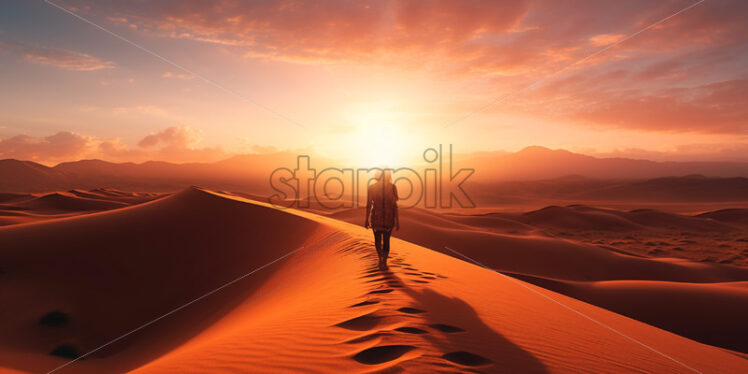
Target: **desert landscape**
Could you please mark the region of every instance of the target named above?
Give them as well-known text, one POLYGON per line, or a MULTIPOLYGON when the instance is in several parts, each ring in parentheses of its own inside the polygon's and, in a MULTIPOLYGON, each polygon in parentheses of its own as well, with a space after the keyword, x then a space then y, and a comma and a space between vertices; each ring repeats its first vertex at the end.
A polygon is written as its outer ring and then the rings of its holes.
POLYGON ((743 372, 748 368, 745 318, 748 308, 748 212, 744 207, 686 214, 648 208, 626 210, 571 204, 521 212, 510 210, 471 214, 414 208, 401 211, 402 230, 395 234, 389 271, 379 270, 370 234, 362 228, 363 208, 330 211, 286 209, 241 196, 247 193, 218 192, 193 186, 174 193, 128 192, 112 188, 2 195, 0 241, 1 295, 14 302, 3 308, 0 361, 8 372, 134 373, 219 372, 566 372, 583 368, 595 372, 743 372), (199 300, 191 301, 235 279, 239 280, 199 300))
POLYGON ((17 374, 472 373, 653 373, 748 374, 748 2, 737 0, 593 0, 557 1, 505 0, 272 0, 137 0, 5 0, 0 3, 0 374, 17 374))

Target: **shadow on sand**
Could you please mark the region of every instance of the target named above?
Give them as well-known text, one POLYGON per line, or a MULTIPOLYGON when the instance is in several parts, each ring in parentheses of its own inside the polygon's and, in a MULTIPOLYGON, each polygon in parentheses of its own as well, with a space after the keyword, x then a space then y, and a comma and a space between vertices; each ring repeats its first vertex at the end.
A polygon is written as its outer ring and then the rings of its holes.
POLYGON ((409 286, 395 272, 383 271, 389 276, 391 285, 399 285, 398 290, 411 298, 414 304, 399 309, 400 313, 417 314, 425 320, 430 331, 420 335, 442 354, 441 358, 464 367, 473 367, 479 372, 538 373, 548 373, 547 369, 535 356, 524 350, 484 323, 475 310, 467 303, 461 299, 443 295, 426 286, 420 289, 409 286))

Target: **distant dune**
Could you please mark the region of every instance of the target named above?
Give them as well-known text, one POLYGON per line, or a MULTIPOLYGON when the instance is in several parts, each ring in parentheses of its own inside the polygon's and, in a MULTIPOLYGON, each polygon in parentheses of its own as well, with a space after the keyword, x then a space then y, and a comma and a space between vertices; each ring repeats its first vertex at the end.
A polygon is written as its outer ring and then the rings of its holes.
POLYGON ((52 211, 92 211, 107 210, 126 206, 126 204, 120 202, 81 197, 70 193, 50 193, 15 205, 17 206, 40 210, 48 209, 52 211))
MULTIPOLYGON (((97 373, 106 372, 167 373, 216 370, 243 372, 534 372, 573 372, 582 367, 592 372, 638 371, 663 373, 700 372, 741 373, 748 370, 748 361, 736 354, 697 342, 586 303, 395 238, 390 273, 377 270, 369 232, 361 227, 311 213, 277 209, 241 198, 192 187, 174 195, 133 206, 74 217, 0 228, 0 294, 15 302, 4 304, 4 317, 0 322, 0 361, 3 367, 21 372, 47 372, 241 276, 250 275, 63 368, 59 373, 97 373), (287 253, 290 257, 271 263, 287 253)), ((529 233, 529 238, 468 229, 468 222, 491 226, 482 218, 436 216, 419 225, 408 217, 403 226, 413 230, 410 235, 442 236, 437 251, 446 243, 498 268, 509 267, 521 251, 533 251, 538 260, 558 257, 533 269, 539 274, 565 274, 572 278, 608 278, 637 272, 644 288, 658 289, 659 283, 648 280, 656 276, 698 282, 719 282, 744 277, 744 269, 717 265, 645 259, 552 238, 522 223, 504 222, 501 228, 529 233), (585 270, 573 260, 594 257, 597 265, 585 270), (443 235, 429 227, 448 226, 443 235)), ((746 287, 736 283, 727 292, 741 298, 746 287)), ((697 322, 697 316, 676 316, 678 320, 697 322)), ((710 292, 705 283, 700 289, 706 301, 710 292)), ((703 326, 719 326, 717 321, 707 321, 703 326)), ((723 312, 707 318, 726 318, 723 312)))
POLYGON ((95 189, 90 191, 74 190, 63 192, 55 192, 43 194, 16 194, 8 193, 0 194, 0 226, 22 223, 26 223, 75 215, 82 213, 116 209, 153 200, 162 195, 147 193, 132 193, 124 192, 113 189, 95 189))
POLYGON ((748 325, 735 322, 741 320, 743 316, 748 315, 748 282, 697 283, 654 281, 622 280, 594 282, 582 282, 551 280, 531 276, 513 275, 520 279, 630 317, 681 335, 709 344, 720 346, 740 352, 748 352, 748 343, 745 338, 748 334, 748 325))
POLYGON ((748 209, 723 209, 716 211, 703 213, 698 215, 698 217, 709 218, 713 220, 744 227, 748 227, 748 209))

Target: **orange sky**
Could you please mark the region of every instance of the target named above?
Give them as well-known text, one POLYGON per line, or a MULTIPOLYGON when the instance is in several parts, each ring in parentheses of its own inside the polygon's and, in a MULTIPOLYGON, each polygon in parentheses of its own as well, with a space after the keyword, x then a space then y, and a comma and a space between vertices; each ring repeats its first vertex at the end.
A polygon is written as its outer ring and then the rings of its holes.
POLYGON ((163 60, 45 3, 13 0, 0 4, 0 157, 52 163, 83 158, 100 158, 113 161, 213 161, 236 153, 299 150, 362 163, 396 163, 420 157, 426 146, 451 143, 458 152, 504 149, 511 152, 533 144, 596 155, 679 160, 748 160, 748 82, 747 3, 740 1, 706 1, 581 63, 574 63, 684 8, 696 1, 389 1, 365 2, 215 1, 108 1, 60 0, 55 3, 159 55, 163 60), (508 99, 478 111, 505 95, 508 99))

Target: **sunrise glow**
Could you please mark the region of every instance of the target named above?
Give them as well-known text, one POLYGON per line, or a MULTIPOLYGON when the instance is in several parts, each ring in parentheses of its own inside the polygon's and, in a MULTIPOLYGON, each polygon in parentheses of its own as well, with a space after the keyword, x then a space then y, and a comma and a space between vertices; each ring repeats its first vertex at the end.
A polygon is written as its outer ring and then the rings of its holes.
POLYGON ((0 369, 0 373, 242 374, 247 373, 748 373, 748 0, 379 0, 1 0, 0 5, 0 369))
POLYGON ((43 2, 10 1, 0 16, 0 59, 3 83, 0 100, 0 157, 29 159, 49 165, 82 158, 140 162, 152 159, 179 162, 222 159, 236 154, 289 150, 313 151, 338 160, 362 163, 397 163, 417 157, 427 145, 452 142, 460 152, 501 150, 516 151, 532 144, 590 154, 668 160, 745 160, 748 156, 744 95, 748 62, 740 13, 724 3, 702 4, 620 43, 628 35, 684 7, 681 1, 605 6, 589 2, 572 7, 562 3, 492 2, 479 7, 456 1, 425 7, 387 2, 287 6, 242 2, 188 9, 171 2, 136 7, 113 1, 60 0, 58 5, 76 10, 83 17, 143 48, 132 45, 43 2), (157 135, 158 142, 141 142, 149 135, 157 135), (594 58, 565 69, 593 54, 594 58), (452 127, 442 125, 465 117, 452 127), (526 91, 522 88, 543 79, 526 91))

